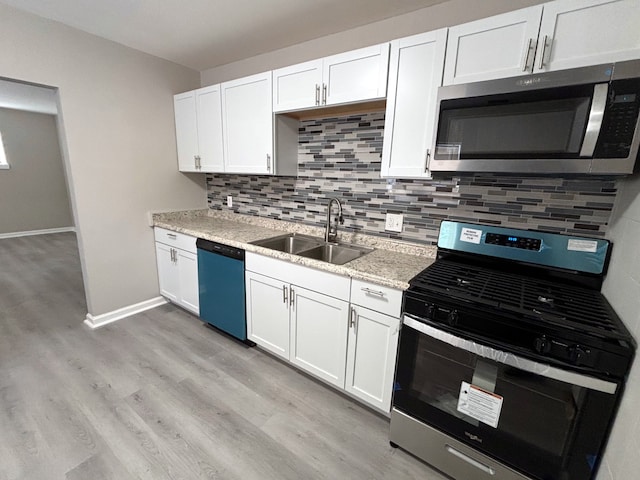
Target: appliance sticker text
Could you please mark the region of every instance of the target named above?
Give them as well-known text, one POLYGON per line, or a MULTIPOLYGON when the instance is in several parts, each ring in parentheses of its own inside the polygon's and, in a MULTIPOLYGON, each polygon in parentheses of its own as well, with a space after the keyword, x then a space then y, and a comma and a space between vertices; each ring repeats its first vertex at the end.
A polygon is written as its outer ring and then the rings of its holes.
POLYGON ((568 240, 567 250, 571 251, 575 251, 595 253, 597 250, 598 242, 596 241, 585 240, 573 239, 568 240))
POLYGON ((503 397, 487 391, 463 381, 461 386, 457 409, 460 412, 492 427, 497 429, 503 401, 503 397))
POLYGON ((460 237, 460 241, 476 244, 480 244, 482 234, 482 230, 466 228, 462 228, 460 237))

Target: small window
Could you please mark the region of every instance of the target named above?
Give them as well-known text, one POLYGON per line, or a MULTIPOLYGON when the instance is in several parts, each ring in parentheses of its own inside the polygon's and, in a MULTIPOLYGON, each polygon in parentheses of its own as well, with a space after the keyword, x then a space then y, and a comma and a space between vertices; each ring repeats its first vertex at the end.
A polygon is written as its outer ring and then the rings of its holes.
POLYGON ((9 169, 9 165, 7 160, 3 141, 1 131, 0 134, 0 169, 9 169))

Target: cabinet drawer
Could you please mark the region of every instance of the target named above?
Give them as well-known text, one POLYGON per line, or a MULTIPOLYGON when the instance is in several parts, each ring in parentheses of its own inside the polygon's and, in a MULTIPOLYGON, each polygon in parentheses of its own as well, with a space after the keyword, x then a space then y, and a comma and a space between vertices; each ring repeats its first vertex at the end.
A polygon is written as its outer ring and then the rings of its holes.
POLYGON ((324 271, 261 255, 250 252, 246 252, 245 263, 246 270, 255 272, 278 280, 305 288, 346 301, 349 301, 350 286, 351 278, 324 271))
POLYGON ((196 238, 191 236, 158 227, 154 228, 155 241, 183 250, 193 253, 197 253, 196 244, 196 238))
POLYGON ((378 285, 361 280, 353 279, 351 289, 351 303, 357 305, 395 317, 399 317, 401 312, 402 296, 402 291, 387 287, 378 285))

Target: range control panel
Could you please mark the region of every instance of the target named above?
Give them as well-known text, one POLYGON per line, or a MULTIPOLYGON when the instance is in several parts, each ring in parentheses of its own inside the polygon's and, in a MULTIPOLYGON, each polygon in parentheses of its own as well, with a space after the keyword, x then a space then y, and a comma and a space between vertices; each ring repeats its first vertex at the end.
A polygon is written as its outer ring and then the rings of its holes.
POLYGON ((539 251, 541 246, 541 239, 531 238, 522 236, 508 235, 492 233, 487 233, 485 239, 485 243, 490 244, 529 250, 539 251))

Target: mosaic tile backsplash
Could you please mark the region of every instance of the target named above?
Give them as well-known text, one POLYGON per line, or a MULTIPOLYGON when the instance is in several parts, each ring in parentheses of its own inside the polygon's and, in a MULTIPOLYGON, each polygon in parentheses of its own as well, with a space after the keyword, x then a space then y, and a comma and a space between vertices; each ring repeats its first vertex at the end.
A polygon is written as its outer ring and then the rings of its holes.
POLYGON ((483 175, 447 177, 416 180, 396 180, 380 179, 380 172, 384 121, 384 111, 364 114, 304 121, 300 124, 298 154, 299 173, 297 177, 277 177, 227 174, 207 175, 208 206, 213 209, 226 210, 226 195, 233 195, 233 210, 237 212, 318 226, 324 225, 329 197, 340 198, 344 208, 344 224, 341 229, 426 244, 436 244, 440 222, 445 219, 599 237, 605 235, 617 191, 615 179, 610 177, 566 178, 483 175), (386 213, 404 214, 403 233, 385 232, 384 227, 386 213))

